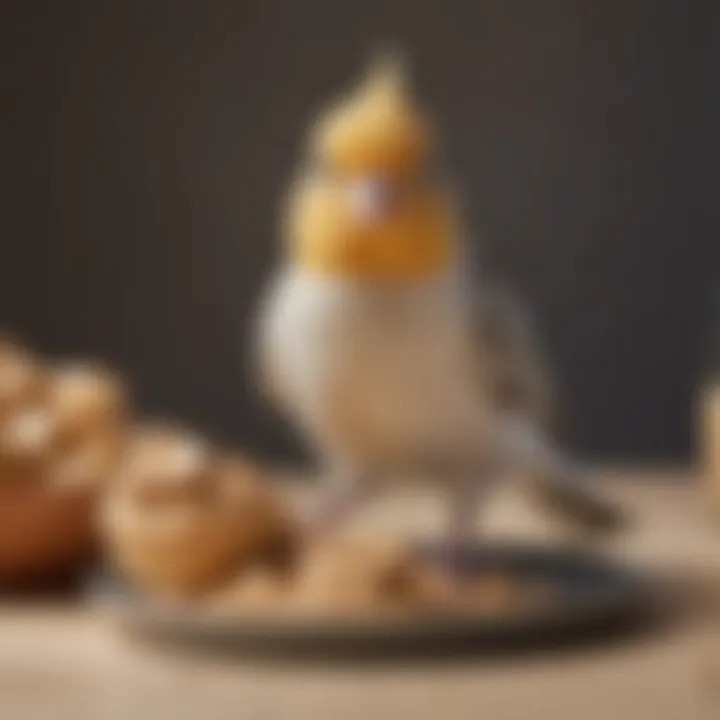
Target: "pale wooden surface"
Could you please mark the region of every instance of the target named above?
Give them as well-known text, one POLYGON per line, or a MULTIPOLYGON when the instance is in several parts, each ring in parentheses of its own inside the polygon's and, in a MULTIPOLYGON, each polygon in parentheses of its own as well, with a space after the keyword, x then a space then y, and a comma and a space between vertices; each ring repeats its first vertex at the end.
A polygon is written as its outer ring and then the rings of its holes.
MULTIPOLYGON (((0 716, 1 720, 131 720, 135 718, 219 720, 229 719, 394 720, 436 718, 507 720, 717 720, 720 716, 720 632, 711 618, 695 619, 657 637, 549 657, 392 667, 306 667, 295 665, 256 665, 248 661, 223 666, 206 659, 173 656, 139 645, 112 632, 106 622, 86 607, 4 607, 0 611, 0 716)), ((720 523, 714 527, 688 480, 633 473, 611 487, 636 515, 637 527, 628 537, 616 539, 609 549, 628 559, 655 567, 690 567, 720 578, 720 523)), ((368 528, 388 523, 417 531, 438 526, 437 504, 428 499, 408 498, 384 502, 361 522, 368 528)), ((547 527, 512 498, 505 498, 489 513, 492 533, 548 536, 547 527)))

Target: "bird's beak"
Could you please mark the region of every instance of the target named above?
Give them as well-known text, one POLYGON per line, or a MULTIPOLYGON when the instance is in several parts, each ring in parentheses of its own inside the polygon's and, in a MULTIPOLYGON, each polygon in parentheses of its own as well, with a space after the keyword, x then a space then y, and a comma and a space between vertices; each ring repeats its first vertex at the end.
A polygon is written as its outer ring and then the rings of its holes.
POLYGON ((389 181, 381 177, 373 176, 364 176, 350 181, 347 191, 347 200, 350 211, 355 218, 364 222, 375 222, 386 218, 391 212, 393 208, 395 197, 394 189, 389 181))

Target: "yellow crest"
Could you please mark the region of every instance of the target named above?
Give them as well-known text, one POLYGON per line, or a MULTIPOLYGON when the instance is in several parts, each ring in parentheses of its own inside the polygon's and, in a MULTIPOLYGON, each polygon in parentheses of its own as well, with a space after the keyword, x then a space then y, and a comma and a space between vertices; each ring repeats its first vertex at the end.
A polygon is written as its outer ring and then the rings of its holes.
POLYGON ((311 133, 309 148, 313 170, 301 175, 291 194, 287 218, 287 231, 294 263, 318 273, 368 278, 411 279, 443 271, 450 259, 453 236, 453 216, 447 194, 429 167, 433 146, 429 125, 410 95, 403 66, 397 59, 385 55, 375 61, 358 87, 320 116, 311 133))

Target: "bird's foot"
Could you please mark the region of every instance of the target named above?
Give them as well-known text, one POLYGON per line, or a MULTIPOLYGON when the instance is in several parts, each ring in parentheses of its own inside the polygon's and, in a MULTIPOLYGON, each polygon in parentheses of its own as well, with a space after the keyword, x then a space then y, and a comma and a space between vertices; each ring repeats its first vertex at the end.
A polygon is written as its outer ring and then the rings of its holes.
POLYGON ((305 523, 307 535, 312 538, 322 538, 333 535, 342 528, 362 502, 364 496, 355 488, 333 489, 322 498, 316 508, 310 514, 305 523))
POLYGON ((305 520, 305 533, 308 537, 317 539, 329 537, 338 532, 343 525, 347 517, 347 513, 331 509, 322 508, 321 510, 313 514, 305 520))
POLYGON ((466 537, 458 537, 454 536, 443 544, 442 553, 440 559, 440 570, 450 579, 456 584, 460 584, 473 574, 474 569, 472 560, 473 558, 472 549, 475 544, 472 538, 466 537))

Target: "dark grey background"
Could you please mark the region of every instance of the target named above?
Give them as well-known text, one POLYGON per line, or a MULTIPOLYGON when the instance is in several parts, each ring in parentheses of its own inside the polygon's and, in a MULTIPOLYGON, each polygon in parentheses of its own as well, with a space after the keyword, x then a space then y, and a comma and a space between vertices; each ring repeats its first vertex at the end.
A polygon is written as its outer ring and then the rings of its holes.
POLYGON ((397 39, 411 52, 419 91, 441 120, 453 169, 463 188, 483 261, 511 280, 532 304, 570 403, 570 439, 584 453, 620 455, 681 455, 689 449, 691 400, 705 299, 719 258, 714 176, 718 134, 716 3, 691 0, 530 0, 255 2, 74 2, 5 2, 0 13, 0 171, 4 186, 0 219, 0 320, 48 352, 98 353, 128 372, 146 411, 182 417, 219 437, 268 453, 291 449, 290 437, 255 398, 244 361, 245 323, 276 254, 276 208, 308 122, 323 101, 355 79, 375 38, 397 39))

